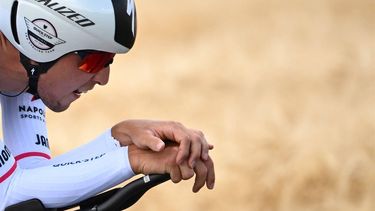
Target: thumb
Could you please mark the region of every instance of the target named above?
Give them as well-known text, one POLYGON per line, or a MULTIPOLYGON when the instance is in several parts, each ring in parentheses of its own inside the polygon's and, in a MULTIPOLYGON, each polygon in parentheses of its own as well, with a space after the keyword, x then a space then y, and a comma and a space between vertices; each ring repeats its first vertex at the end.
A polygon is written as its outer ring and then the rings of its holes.
POLYGON ((139 138, 144 140, 135 141, 134 143, 139 147, 144 149, 147 148, 152 150, 153 151, 159 152, 163 150, 165 148, 165 144, 160 138, 153 136, 149 136, 145 137, 139 137, 139 138))

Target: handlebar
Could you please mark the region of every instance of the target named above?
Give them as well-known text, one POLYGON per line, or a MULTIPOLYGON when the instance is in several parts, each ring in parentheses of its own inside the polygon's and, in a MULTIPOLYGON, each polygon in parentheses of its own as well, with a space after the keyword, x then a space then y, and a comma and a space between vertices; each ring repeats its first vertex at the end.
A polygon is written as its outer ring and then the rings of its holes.
POLYGON ((153 187, 162 183, 170 179, 169 174, 159 175, 152 174, 154 175, 147 175, 134 181, 133 181, 122 188, 116 191, 109 199, 102 203, 96 206, 89 206, 82 204, 82 206, 86 208, 80 210, 83 211, 89 210, 96 211, 107 211, 122 210, 126 209, 131 206, 139 200, 147 191, 153 187))
POLYGON ((120 188, 113 189, 90 198, 83 201, 77 204, 68 207, 60 208, 45 208, 41 201, 37 199, 34 199, 19 203, 19 204, 12 205, 6 208, 5 211, 48 211, 60 211, 72 208, 79 206, 81 211, 113 211, 122 210, 126 209, 131 206, 139 200, 149 189, 169 180, 171 175, 167 174, 151 174, 139 178, 120 188))

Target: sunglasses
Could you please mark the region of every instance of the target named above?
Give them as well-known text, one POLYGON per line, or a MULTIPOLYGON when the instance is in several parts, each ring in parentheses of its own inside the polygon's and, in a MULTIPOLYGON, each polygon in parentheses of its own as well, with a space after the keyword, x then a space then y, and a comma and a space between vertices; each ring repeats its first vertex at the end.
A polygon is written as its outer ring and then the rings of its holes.
POLYGON ((80 56, 81 60, 82 60, 79 66, 79 69, 85 72, 90 73, 96 73, 112 64, 115 55, 116 54, 112 53, 97 51, 77 51, 76 54, 80 56))

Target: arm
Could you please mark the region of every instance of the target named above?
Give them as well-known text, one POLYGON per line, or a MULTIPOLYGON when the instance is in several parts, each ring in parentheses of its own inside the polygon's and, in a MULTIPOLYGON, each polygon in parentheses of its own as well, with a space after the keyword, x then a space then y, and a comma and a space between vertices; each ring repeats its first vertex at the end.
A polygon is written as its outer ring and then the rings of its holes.
POLYGON ((112 151, 100 154, 94 154, 77 160, 73 159, 51 165, 30 169, 19 169, 16 173, 12 182, 9 186, 7 195, 3 198, 7 206, 14 204, 33 198, 40 199, 46 207, 61 207, 76 203, 85 199, 91 197, 128 179, 134 175, 128 161, 127 151, 127 147, 123 147, 112 151))
MULTIPOLYGON (((150 150, 140 149, 133 144, 128 147, 122 147, 112 151, 93 157, 89 157, 83 160, 73 160, 63 163, 57 163, 51 166, 47 166, 31 169, 19 170, 11 184, 5 202, 7 206, 13 204, 33 198, 37 198, 41 200, 46 207, 61 207, 76 203, 93 196, 126 180, 138 173, 148 174, 153 173, 169 173, 174 182, 178 182, 182 179, 188 179, 192 177, 187 164, 178 165, 174 162, 178 151, 178 146, 168 146, 161 152, 154 152, 150 150)), ((212 190, 215 178, 212 162, 210 158, 208 162, 198 161, 194 171, 197 177, 192 191, 197 192, 205 184, 212 190)))
POLYGON ((157 152, 163 150, 165 146, 165 141, 170 141, 178 144, 179 150, 176 157, 176 161, 179 165, 186 161, 192 169, 197 161, 201 160, 206 161, 208 160, 208 150, 213 149, 213 145, 208 144, 202 132, 197 130, 187 128, 180 123, 171 121, 162 121, 140 120, 126 120, 112 127, 112 136, 118 140, 122 146, 127 146, 131 144, 134 144, 142 149, 150 149, 157 152))
MULTIPOLYGON (((200 158, 195 161, 194 167, 191 167, 186 160, 181 163, 176 163, 177 158, 179 155, 181 147, 176 142, 166 141, 163 145, 164 150, 157 152, 144 148, 142 149, 134 144, 129 145, 129 157, 131 168, 137 174, 160 174, 169 173, 173 182, 177 183, 182 180, 186 180, 196 175, 193 191, 197 192, 205 183, 209 189, 213 189, 215 177, 214 166, 213 161, 209 155, 206 160, 200 158)), ((112 132, 108 131, 89 143, 55 158, 50 161, 49 164, 68 163, 74 160, 81 159, 85 156, 91 156, 114 150, 117 148, 123 148, 127 146, 120 147, 119 141, 112 138, 113 132, 113 127, 112 132)), ((132 132, 133 137, 139 137, 141 142, 142 140, 150 141, 153 137, 142 136, 148 133, 148 128, 140 127, 133 131, 132 132)), ((137 123, 131 120, 129 127, 136 127, 138 123, 145 122, 142 120, 137 123)), ((155 122, 156 125, 159 122, 155 122)))

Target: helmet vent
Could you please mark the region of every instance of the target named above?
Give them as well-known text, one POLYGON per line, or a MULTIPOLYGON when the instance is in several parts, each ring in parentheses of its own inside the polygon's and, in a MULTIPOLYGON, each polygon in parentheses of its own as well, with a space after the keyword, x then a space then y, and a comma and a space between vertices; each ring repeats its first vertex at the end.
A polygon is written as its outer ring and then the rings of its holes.
POLYGON ((18 5, 18 1, 14 1, 13 6, 12 4, 11 15, 11 27, 13 36, 15 40, 18 44, 20 44, 17 31, 17 24, 16 26, 17 15, 18 5))

